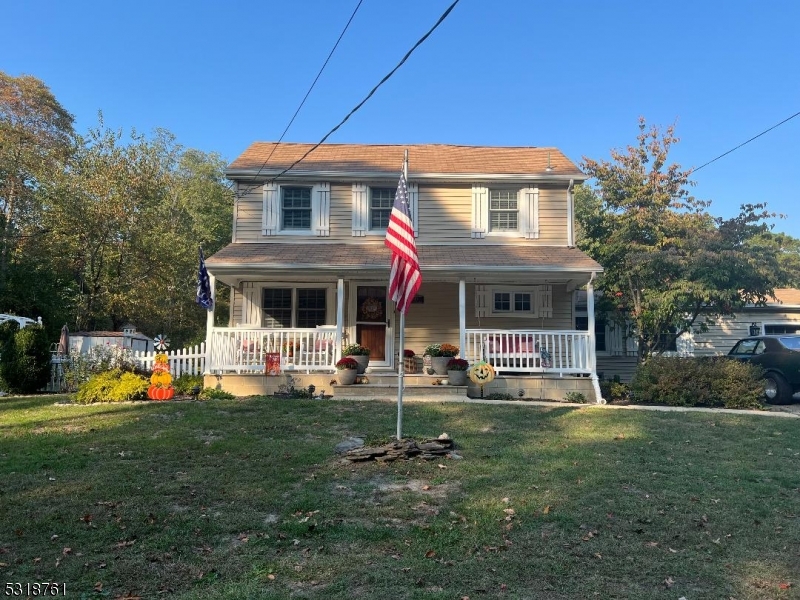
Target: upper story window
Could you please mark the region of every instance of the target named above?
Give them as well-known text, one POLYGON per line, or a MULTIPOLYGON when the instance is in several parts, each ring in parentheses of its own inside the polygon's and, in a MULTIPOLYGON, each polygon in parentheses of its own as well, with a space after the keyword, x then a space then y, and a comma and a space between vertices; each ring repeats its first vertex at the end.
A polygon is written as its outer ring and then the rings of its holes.
POLYGON ((281 192, 282 196, 281 201, 281 228, 285 230, 310 230, 311 226, 311 215, 312 211, 311 202, 311 188, 305 187, 282 187, 281 192))
POLYGON ((489 230, 492 232, 517 232, 519 228, 519 217, 518 194, 516 190, 497 190, 493 189, 489 191, 489 210, 490 226, 489 230))
POLYGON ((511 237, 518 237, 526 239, 536 239, 540 238, 539 223, 539 187, 512 187, 508 185, 491 189, 484 184, 472 184, 472 203, 471 238, 482 239, 488 236, 511 237))
POLYGON ((387 229, 396 192, 396 188, 370 188, 370 229, 387 229))

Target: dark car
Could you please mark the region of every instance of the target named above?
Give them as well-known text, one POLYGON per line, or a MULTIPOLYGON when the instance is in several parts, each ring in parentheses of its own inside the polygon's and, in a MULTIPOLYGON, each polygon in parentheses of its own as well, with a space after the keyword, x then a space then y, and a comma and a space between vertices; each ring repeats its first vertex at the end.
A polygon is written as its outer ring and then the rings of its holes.
POLYGON ((727 356, 732 358, 753 363, 764 369, 765 387, 765 398, 767 402, 778 404, 788 404, 795 393, 800 392, 800 335, 765 335, 745 338, 737 342, 727 356))

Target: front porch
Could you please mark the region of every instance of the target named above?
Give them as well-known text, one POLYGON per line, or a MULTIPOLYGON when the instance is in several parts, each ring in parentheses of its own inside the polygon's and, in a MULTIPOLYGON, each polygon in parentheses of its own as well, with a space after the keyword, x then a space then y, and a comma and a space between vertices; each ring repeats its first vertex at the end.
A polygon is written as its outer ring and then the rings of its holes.
MULTIPOLYGON (((404 342, 400 338, 400 320, 388 295, 387 283, 366 275, 335 278, 323 273, 311 282, 306 274, 234 282, 229 327, 216 327, 209 321, 207 332, 207 384, 238 394, 272 394, 292 376, 297 387, 313 386, 335 396, 390 397, 397 394, 397 374, 402 364, 401 347, 416 352, 419 367, 426 346, 446 343, 458 346, 459 356, 472 364, 484 361, 494 366, 497 380, 483 390, 485 395, 496 393, 532 399, 562 399, 570 391, 581 392, 590 400, 601 401, 595 366, 593 324, 587 331, 575 330, 573 291, 581 282, 573 275, 560 280, 517 276, 511 283, 506 274, 470 280, 443 275, 426 279, 404 322, 404 342), (368 382, 345 389, 334 388, 336 366, 344 347, 355 342, 371 348, 368 382)), ((444 394, 444 386, 433 386, 432 371, 405 375, 404 394, 444 394)), ((464 395, 480 397, 478 386, 463 390, 464 395)))

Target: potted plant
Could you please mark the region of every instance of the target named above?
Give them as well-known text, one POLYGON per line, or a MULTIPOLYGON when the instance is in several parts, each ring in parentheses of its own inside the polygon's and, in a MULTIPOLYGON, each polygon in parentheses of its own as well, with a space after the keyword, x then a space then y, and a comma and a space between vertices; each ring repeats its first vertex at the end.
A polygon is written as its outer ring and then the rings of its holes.
POLYGON ((435 374, 440 375, 447 375, 447 365, 450 359, 457 356, 459 352, 459 348, 453 345, 445 343, 446 344, 433 344, 428 346, 425 350, 425 354, 431 357, 431 365, 435 374))
POLYGON ((417 368, 415 354, 413 350, 408 349, 404 349, 403 365, 405 373, 413 374, 417 373, 417 368))
POLYGON ((358 363, 353 358, 347 357, 343 357, 336 363, 337 373, 337 380, 340 385, 350 385, 355 383, 358 373, 358 363))
POLYGON ((463 386, 467 384, 467 371, 469 368, 469 364, 467 360, 456 358, 451 358, 447 364, 447 372, 449 384, 452 385, 463 386))
POLYGON ((358 364, 358 374, 364 374, 369 362, 370 349, 356 343, 357 344, 350 344, 344 347, 342 354, 345 357, 353 358, 358 364))

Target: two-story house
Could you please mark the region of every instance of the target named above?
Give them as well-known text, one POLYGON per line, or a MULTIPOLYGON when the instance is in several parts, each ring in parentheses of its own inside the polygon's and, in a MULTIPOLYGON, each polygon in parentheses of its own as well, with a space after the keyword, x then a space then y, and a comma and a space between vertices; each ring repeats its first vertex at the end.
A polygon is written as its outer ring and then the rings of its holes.
POLYGON ((575 327, 575 291, 591 285, 601 266, 575 247, 573 188, 587 177, 558 149, 527 147, 475 147, 432 144, 416 145, 325 144, 306 155, 313 145, 289 143, 253 143, 225 172, 236 192, 232 243, 206 260, 209 275, 231 287, 230 327, 218 328, 209 320, 207 370, 224 388, 249 393, 267 393, 281 379, 263 377, 265 355, 279 355, 282 372, 292 372, 303 385, 327 386, 343 344, 357 342, 370 348, 370 374, 397 372, 398 318, 387 292, 391 254, 383 244, 406 149, 410 202, 423 283, 406 317, 405 346, 420 355, 428 344, 447 343, 458 346, 462 357, 472 362, 487 360, 499 374, 491 389, 529 397, 562 397, 570 389, 595 399, 594 312, 592 302, 582 308, 587 324, 581 331, 575 327))

